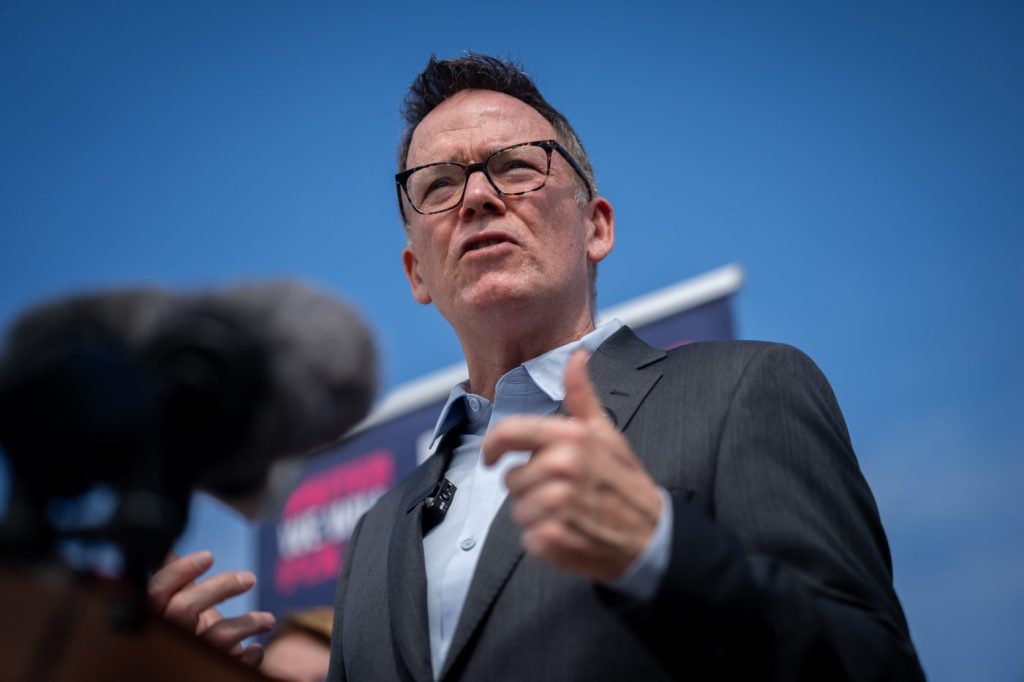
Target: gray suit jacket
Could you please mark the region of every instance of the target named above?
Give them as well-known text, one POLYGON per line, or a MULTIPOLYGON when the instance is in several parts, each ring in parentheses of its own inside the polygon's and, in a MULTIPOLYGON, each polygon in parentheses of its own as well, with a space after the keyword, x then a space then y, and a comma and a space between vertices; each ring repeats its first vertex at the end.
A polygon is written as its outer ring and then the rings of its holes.
MULTIPOLYGON (((789 346, 750 342, 696 343, 667 352, 650 348, 625 327, 606 341, 591 358, 588 368, 605 406, 649 472, 674 498, 671 563, 653 599, 638 603, 524 555, 507 501, 490 528, 442 674, 444 680, 650 680, 723 678, 768 679, 916 679, 923 678, 892 583, 889 551, 874 501, 858 467, 839 407, 825 378, 808 358, 789 346)), ((350 541, 338 587, 330 680, 431 680, 420 513, 423 494, 443 475, 454 443, 449 438, 433 457, 383 497, 359 522, 350 541)))

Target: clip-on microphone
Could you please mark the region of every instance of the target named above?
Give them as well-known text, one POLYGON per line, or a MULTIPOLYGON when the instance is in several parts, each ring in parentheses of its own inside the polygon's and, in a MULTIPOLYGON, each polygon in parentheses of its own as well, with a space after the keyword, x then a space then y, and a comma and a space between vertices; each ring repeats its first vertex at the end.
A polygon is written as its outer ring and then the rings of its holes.
POLYGON ((438 525, 442 522, 452 502, 457 487, 446 478, 441 478, 423 501, 423 511, 421 520, 423 537, 425 536, 438 525))

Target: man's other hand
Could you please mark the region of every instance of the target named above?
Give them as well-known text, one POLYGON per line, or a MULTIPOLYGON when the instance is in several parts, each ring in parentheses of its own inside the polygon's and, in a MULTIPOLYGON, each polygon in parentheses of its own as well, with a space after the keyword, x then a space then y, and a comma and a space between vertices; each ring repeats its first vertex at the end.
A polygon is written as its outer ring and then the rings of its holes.
POLYGON ((256 583, 255 575, 247 571, 216 574, 200 582, 195 581, 213 565, 213 555, 207 551, 200 551, 179 558, 173 556, 154 574, 149 583, 150 600, 157 612, 169 620, 192 632, 248 664, 258 667, 263 657, 263 647, 256 643, 243 648, 242 642, 245 638, 268 631, 274 626, 274 616, 268 612, 252 612, 236 617, 226 618, 216 609, 217 605, 230 598, 249 591, 256 583))
POLYGON ((533 451, 532 457, 526 464, 509 469, 505 482, 513 499, 513 517, 523 528, 522 541, 525 551, 562 569, 596 581, 609 582, 621 576, 648 544, 657 524, 662 506, 661 493, 633 452, 625 438, 609 420, 585 369, 588 355, 578 350, 569 360, 565 374, 565 416, 542 417, 516 416, 505 419, 486 436, 483 446, 484 462, 493 465, 507 451, 533 451))

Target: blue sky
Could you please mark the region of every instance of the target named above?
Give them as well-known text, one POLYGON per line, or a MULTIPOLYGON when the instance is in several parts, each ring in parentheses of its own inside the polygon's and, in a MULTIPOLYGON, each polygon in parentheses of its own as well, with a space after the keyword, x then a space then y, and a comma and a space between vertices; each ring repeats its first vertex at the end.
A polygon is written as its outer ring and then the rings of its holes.
MULTIPOLYGON (((40 298, 83 289, 143 281, 187 288, 265 276, 296 276, 322 284, 358 305, 380 337, 384 386, 390 388, 459 359, 455 338, 435 311, 412 302, 397 258, 403 243, 391 184, 403 91, 431 53, 449 57, 470 49, 518 58, 573 122, 594 161, 600 185, 617 210, 618 245, 600 270, 600 304, 606 307, 732 261, 744 266, 748 280, 736 306, 740 336, 793 343, 816 359, 833 383, 893 546, 897 586, 926 669, 932 679, 1021 679, 1024 663, 1019 634, 1024 628, 1024 505, 1018 490, 1024 478, 1024 387, 1021 258, 1024 253, 1024 6, 1019 2, 785 3, 496 3, 184 2, 53 2, 5 0, 0 10, 0 325, 40 298)), ((210 504, 201 504, 184 544, 211 546, 226 567, 248 565, 248 528, 210 504)))

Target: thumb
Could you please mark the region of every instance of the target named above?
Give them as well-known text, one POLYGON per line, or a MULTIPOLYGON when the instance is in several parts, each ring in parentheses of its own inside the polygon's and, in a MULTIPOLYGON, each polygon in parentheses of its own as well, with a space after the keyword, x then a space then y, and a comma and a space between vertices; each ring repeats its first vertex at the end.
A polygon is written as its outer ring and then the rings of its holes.
POLYGON ((607 417, 588 374, 586 365, 590 355, 585 350, 579 349, 571 356, 567 364, 564 377, 565 395, 564 404, 569 415, 584 421, 591 421, 595 419, 605 421, 607 417))

